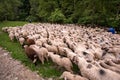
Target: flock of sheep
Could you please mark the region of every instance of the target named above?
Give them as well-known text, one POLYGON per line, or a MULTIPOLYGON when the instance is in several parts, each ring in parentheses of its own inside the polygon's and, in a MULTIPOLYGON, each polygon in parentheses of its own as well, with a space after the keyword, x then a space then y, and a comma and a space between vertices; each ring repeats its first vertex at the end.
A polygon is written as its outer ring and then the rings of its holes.
POLYGON ((40 23, 36 24, 27 24, 23 26, 15 27, 4 27, 2 30, 8 33, 11 40, 14 41, 14 39, 17 39, 20 43, 21 45, 24 49, 26 54, 35 65, 37 60, 40 60, 41 64, 44 64, 44 61, 47 60, 47 61, 51 59, 54 63, 60 67, 61 67, 65 68, 66 72, 65 70, 62 75, 61 74, 60 79, 62 78, 65 80, 120 80, 120 35, 118 34, 114 34, 107 32, 103 31, 105 30, 97 27, 93 29, 94 28, 89 27, 74 25, 65 25, 55 24, 43 23, 40 23), (77 65, 79 69, 79 74, 75 74, 75 72, 73 70, 73 64, 77 65))

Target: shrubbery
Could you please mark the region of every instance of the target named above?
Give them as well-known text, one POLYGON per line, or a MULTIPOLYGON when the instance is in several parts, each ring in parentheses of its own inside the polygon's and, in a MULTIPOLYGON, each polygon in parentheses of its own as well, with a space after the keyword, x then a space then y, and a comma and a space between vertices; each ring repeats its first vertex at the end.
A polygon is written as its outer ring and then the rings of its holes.
POLYGON ((66 0, 16 0, 12 1, 6 0, 2 0, 4 1, 0 1, 0 21, 9 20, 29 20, 31 19, 33 21, 47 22, 60 23, 69 23, 86 24, 94 24, 104 26, 108 26, 119 27, 120 25, 120 4, 119 6, 120 0, 68 0, 70 1, 66 0))
POLYGON ((51 15, 48 19, 49 21, 57 23, 64 23, 65 19, 66 19, 64 15, 61 11, 62 10, 56 9, 55 10, 55 11, 51 13, 51 15))

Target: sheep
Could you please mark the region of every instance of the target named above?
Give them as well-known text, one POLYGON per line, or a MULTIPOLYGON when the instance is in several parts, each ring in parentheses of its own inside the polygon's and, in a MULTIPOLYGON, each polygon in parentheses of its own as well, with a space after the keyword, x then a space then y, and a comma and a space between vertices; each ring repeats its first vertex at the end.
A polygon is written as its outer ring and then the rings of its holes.
POLYGON ((112 66, 109 65, 104 62, 100 62, 100 65, 105 68, 111 70, 115 72, 120 73, 120 69, 119 71, 120 67, 119 68, 112 66))
POLYGON ((19 40, 20 44, 23 45, 25 41, 26 40, 22 37, 20 37, 19 40))
POLYGON ((35 41, 35 44, 41 47, 42 47, 42 43, 43 44, 41 40, 39 39, 35 41))
POLYGON ((27 45, 24 45, 24 49, 27 56, 31 61, 32 59, 32 61, 35 65, 37 60, 37 55, 34 49, 33 49, 27 45))
POLYGON ((45 58, 48 62, 48 50, 47 49, 43 47, 39 48, 38 46, 34 45, 30 45, 30 48, 33 48, 35 50, 36 54, 41 62, 43 65, 44 63, 45 58))
POLYGON ((27 37, 28 33, 27 31, 23 30, 21 32, 23 36, 23 37, 27 37))
POLYGON ((19 40, 19 36, 20 36, 18 32, 15 32, 14 34, 16 39, 19 40))
POLYGON ((49 45, 45 43, 43 43, 43 47, 45 47, 49 52, 53 52, 57 54, 58 52, 58 48, 57 47, 53 45, 49 45))
POLYGON ((64 78, 64 80, 89 80, 86 78, 82 77, 79 75, 72 74, 71 72, 65 71, 64 71, 60 77, 60 79, 64 78))
MULTIPOLYGON (((118 68, 119 70, 120 59, 119 61, 120 56, 119 49, 120 35, 116 34, 114 36, 111 34, 107 32, 103 32, 104 30, 105 29, 96 28, 94 29, 90 27, 89 28, 84 26, 70 25, 48 24, 44 23, 45 24, 38 23, 40 24, 27 24, 22 27, 7 27, 2 29, 3 31, 8 32, 11 41, 12 40, 13 42, 14 38, 19 39, 20 44, 23 46, 26 44, 29 46, 26 52, 30 55, 34 53, 36 54, 36 55, 32 57, 35 58, 31 61, 35 62, 37 60, 36 57, 40 60, 42 64, 44 64, 44 60, 47 59, 48 53, 46 52, 52 52, 60 55, 57 59, 55 58, 56 61, 55 62, 60 65, 65 65, 64 57, 66 57, 72 61, 76 58, 76 56, 82 57, 84 58, 86 62, 85 62, 86 64, 89 63, 88 68, 91 68, 91 65, 96 68, 95 69, 107 69, 111 71, 116 73, 117 71, 119 72, 118 68), (99 64, 99 66, 95 64, 92 64, 96 61, 101 61, 99 60, 103 61, 102 65, 99 64), (63 61, 61 57, 62 56, 64 60, 63 61), (108 60, 107 62, 104 60, 108 60), (60 63, 63 62, 64 64, 60 63), (35 45, 37 46, 32 46, 35 45), (108 68, 111 67, 113 68, 108 68), (31 53, 32 51, 33 53, 31 53), (116 59, 117 57, 117 61, 116 59), (102 49, 103 48, 105 49, 102 49), (113 60, 110 60, 111 59, 113 60)), ((103 73, 105 71, 101 70, 100 71, 100 73, 103 73)), ((70 69, 67 69, 67 70, 73 72, 70 69)), ((73 63, 77 64, 79 63, 75 62, 73 63)), ((98 75, 97 73, 95 76, 98 75)), ((66 66, 61 66, 64 67, 66 66)), ((95 72, 94 70, 92 71, 95 72)), ((98 72, 99 74, 99 71, 98 72)))
POLYGON ((33 39, 26 38, 28 39, 25 39, 25 44, 29 46, 36 43, 35 42, 33 39))
POLYGON ((120 59, 115 59, 111 61, 115 62, 113 63, 120 64, 120 59))
POLYGON ((48 54, 54 63, 55 63, 61 67, 63 67, 67 70, 71 72, 73 72, 72 69, 73 66, 71 62, 68 58, 64 57, 61 58, 59 55, 55 54, 51 53, 53 52, 48 52, 48 54))
POLYGON ((75 51, 75 46, 77 45, 69 40, 68 40, 63 41, 67 44, 68 48, 70 48, 74 53, 75 51))
POLYGON ((13 41, 15 37, 13 32, 10 32, 9 35, 10 40, 13 41))
POLYGON ((85 77, 91 80, 109 80, 107 79, 112 80, 120 80, 120 78, 119 74, 107 69, 101 68, 103 67, 98 67, 94 65, 89 63, 82 57, 76 57, 78 56, 74 57, 74 62, 77 63, 83 77, 85 77))
POLYGON ((57 46, 58 54, 60 54, 62 56, 66 56, 65 48, 60 46, 57 46))
POLYGON ((108 51, 109 53, 113 53, 117 59, 118 58, 120 57, 120 50, 119 49, 120 47, 110 47, 108 51))
POLYGON ((114 60, 110 60, 109 59, 108 64, 117 68, 120 69, 120 64, 117 64, 112 61, 114 60))
POLYGON ((103 54, 103 50, 100 48, 98 47, 94 49, 95 53, 94 51, 95 55, 95 56, 97 59, 101 59, 103 54))
POLYGON ((109 53, 105 52, 107 53, 100 59, 105 60, 111 59, 114 60, 117 58, 113 55, 115 54, 109 53))
POLYGON ((2 31, 7 32, 7 30, 10 28, 8 27, 4 27, 3 26, 2 31))
POLYGON ((66 54, 67 54, 67 57, 71 60, 73 60, 74 56, 78 55, 76 54, 69 49, 66 48, 64 49, 66 54))

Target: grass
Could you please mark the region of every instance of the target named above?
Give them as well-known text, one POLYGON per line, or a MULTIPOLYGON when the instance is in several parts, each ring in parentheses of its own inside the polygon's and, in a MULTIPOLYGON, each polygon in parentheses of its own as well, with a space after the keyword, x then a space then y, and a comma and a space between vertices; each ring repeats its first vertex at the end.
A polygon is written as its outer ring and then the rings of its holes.
POLYGON ((0 46, 1 46, 5 49, 6 49, 10 52, 12 57, 15 59, 19 60, 20 61, 25 65, 29 67, 32 71, 37 71, 38 73, 39 74, 43 77, 53 77, 55 78, 61 75, 62 71, 60 71, 55 68, 54 69, 54 65, 50 60, 49 62, 45 62, 45 64, 43 65, 38 62, 38 65, 36 66, 33 64, 32 63, 27 57, 24 52, 24 51, 21 46, 17 41, 13 42, 9 39, 8 34, 3 32, 2 33, 2 29, 1 31, 2 27, 6 27, 10 26, 14 27, 15 26, 24 26, 22 25, 27 24, 27 22, 15 21, 3 21, 5 22, 1 22, 0 25, 0 46))

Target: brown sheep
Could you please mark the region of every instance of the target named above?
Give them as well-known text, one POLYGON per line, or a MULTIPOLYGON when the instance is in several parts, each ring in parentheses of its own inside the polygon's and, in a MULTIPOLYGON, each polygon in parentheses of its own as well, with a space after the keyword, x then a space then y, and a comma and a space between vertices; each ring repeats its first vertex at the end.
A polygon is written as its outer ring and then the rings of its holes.
POLYGON ((29 59, 32 60, 33 63, 36 63, 37 59, 37 55, 35 51, 35 50, 30 47, 29 48, 26 44, 24 47, 24 49, 26 54, 29 59))
POLYGON ((23 43, 29 46, 36 43, 35 42, 33 39, 29 39, 28 36, 26 39, 25 37, 25 42, 23 43))

